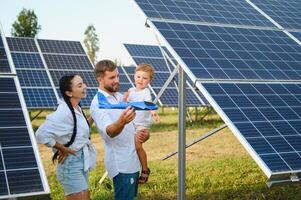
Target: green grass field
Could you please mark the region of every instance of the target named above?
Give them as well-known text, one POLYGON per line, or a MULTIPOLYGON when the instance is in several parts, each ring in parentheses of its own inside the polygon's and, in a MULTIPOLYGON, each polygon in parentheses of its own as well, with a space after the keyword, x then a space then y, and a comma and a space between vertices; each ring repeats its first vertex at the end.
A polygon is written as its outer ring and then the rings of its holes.
MULTIPOLYGON (((227 128, 194 145, 186 150, 186 198, 190 200, 205 199, 294 199, 301 199, 301 188, 300 184, 295 184, 279 186, 268 188, 265 183, 266 177, 233 135, 230 130, 227 128)), ((160 111, 161 123, 153 125, 151 132, 151 138, 144 146, 147 152, 151 173, 148 183, 139 187, 139 192, 138 199, 155 200, 172 200, 177 198, 177 155, 165 161, 161 161, 161 158, 173 151, 177 150, 177 110, 165 109, 164 112, 160 111)), ((112 182, 107 177, 100 187, 98 182, 105 171, 103 163, 103 151, 102 142, 94 126, 93 130, 92 141, 97 146, 98 152, 98 163, 96 167, 89 175, 90 184, 90 188, 93 200, 113 200, 113 193, 112 182)), ((200 121, 205 111, 204 108, 198 116, 199 120, 192 123, 187 123, 187 144, 193 139, 223 124, 220 118, 213 111, 200 121)), ((57 200, 63 199, 63 191, 56 179, 55 170, 55 166, 51 162, 51 150, 43 146, 39 146, 41 155, 51 190, 52 199, 57 200)), ((46 111, 39 118, 33 121, 33 126, 35 130, 44 119, 46 111)), ((196 119, 193 113, 191 118, 196 119)))

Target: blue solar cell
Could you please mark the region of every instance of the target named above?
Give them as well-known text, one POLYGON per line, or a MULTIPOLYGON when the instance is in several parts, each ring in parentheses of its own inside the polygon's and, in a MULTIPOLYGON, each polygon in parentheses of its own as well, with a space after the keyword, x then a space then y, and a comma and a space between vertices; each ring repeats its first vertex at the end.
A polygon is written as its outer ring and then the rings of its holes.
POLYGON ((49 69, 65 69, 74 70, 76 69, 81 70, 92 69, 92 66, 89 60, 86 55, 59 55, 45 54, 43 55, 46 63, 49 69))
POLYGON ((24 95, 25 103, 26 101, 27 108, 55 108, 57 105, 57 101, 56 97, 52 88, 23 88, 22 90, 24 95))
POLYGON ((38 53, 11 53, 12 57, 15 67, 16 68, 28 68, 32 69, 39 68, 44 69, 44 65, 40 56, 38 53))
POLYGON ((153 21, 154 24, 171 46, 177 53, 196 77, 200 79, 228 79, 268 80, 301 80, 301 46, 291 39, 281 31, 267 30, 251 29, 210 26, 202 25, 191 25, 185 28, 183 24, 173 25, 176 23, 158 22, 153 21), (181 47, 176 47, 170 43, 175 40, 180 41, 190 40, 191 42, 198 43, 199 48, 181 47), (197 39, 196 34, 203 33, 207 39, 197 39), (191 38, 186 39, 180 36, 183 32, 190 35, 191 38), (228 55, 230 51, 237 58, 228 55), (256 38, 259 42, 251 42, 256 38), (200 55, 198 50, 204 52, 200 55), (208 42, 210 42, 211 46, 207 46, 208 42), (251 50, 249 46, 253 46, 251 50))
POLYGON ((135 0, 147 17, 153 18, 166 19, 186 21, 199 22, 205 22, 223 24, 245 25, 258 26, 268 26, 272 27, 274 25, 269 21, 257 11, 246 2, 237 0, 222 0, 216 1, 208 0, 204 1, 192 0, 179 1, 175 0, 135 0))
POLYGON ((301 41, 301 32, 289 32, 294 36, 300 41, 301 41))
POLYGON ((8 195, 7 181, 6 180, 5 173, 1 171, 0 172, 0 194, 1 196, 8 195))
POLYGON ((17 71, 17 75, 19 79, 21 87, 51 87, 51 84, 47 74, 45 70, 15 70, 17 71))
POLYGON ((19 109, 14 109, 13 111, 13 108, 5 108, 7 109, 0 110, 0 128, 3 127, 20 126, 26 126, 25 119, 24 121, 23 111, 19 109))
POLYGON ((30 193, 33 192, 40 192, 44 190, 43 187, 41 180, 39 171, 36 169, 26 169, 22 170, 12 171, 7 171, 7 175, 10 192, 10 194, 30 193))
POLYGON ((280 172, 284 173, 290 170, 301 170, 301 158, 296 155, 301 149, 301 116, 299 115, 301 104, 297 97, 300 93, 301 85, 294 83, 207 83, 203 83, 203 85, 219 106, 236 127, 244 138, 250 145, 272 173, 276 172, 280 172), (226 103, 222 103, 222 101, 228 101, 227 99, 231 100, 232 104, 226 103), (243 98, 246 103, 243 103, 243 98))
POLYGON ((266 0, 252 0, 252 2, 262 10, 274 20, 278 23, 285 28, 296 29, 301 29, 301 15, 300 11, 301 9, 301 5, 299 0, 272 0, 274 1, 266 0))
POLYGON ((38 51, 37 47, 33 38, 18 38, 6 37, 7 41, 10 51, 12 52, 16 51, 21 52, 38 52, 38 51))
POLYGON ((47 53, 66 54, 81 54, 85 55, 85 52, 80 42, 78 41, 70 41, 52 40, 39 39, 37 40, 41 50, 43 53, 47 53))
POLYGON ((37 163, 36 162, 34 153, 32 147, 27 147, 25 148, 13 148, 3 149, 2 151, 4 159, 5 167, 8 170, 18 169, 25 168, 33 168, 37 167, 37 163))
POLYGON ((0 128, 1 133, 0 136, 0 141, 2 148, 11 147, 26 146, 30 146, 31 144, 31 142, 29 137, 27 128, 23 127, 13 127, 15 128, 10 127, 8 128, 0 128))

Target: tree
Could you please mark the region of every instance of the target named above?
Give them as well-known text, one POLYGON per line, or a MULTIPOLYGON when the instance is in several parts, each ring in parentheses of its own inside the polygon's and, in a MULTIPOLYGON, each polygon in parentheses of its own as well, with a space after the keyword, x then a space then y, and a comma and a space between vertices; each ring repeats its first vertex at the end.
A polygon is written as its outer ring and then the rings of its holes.
POLYGON ((38 19, 34 11, 29 9, 30 10, 28 10, 24 8, 22 10, 17 17, 17 19, 12 25, 12 35, 16 37, 32 37, 32 38, 36 37, 36 36, 41 29, 41 25, 38 24, 38 19))
POLYGON ((92 25, 89 25, 84 33, 85 35, 84 43, 87 50, 88 55, 91 61, 95 64, 95 63, 97 59, 96 52, 100 51, 99 50, 99 40, 97 34, 94 32, 96 31, 95 27, 91 24, 92 25))

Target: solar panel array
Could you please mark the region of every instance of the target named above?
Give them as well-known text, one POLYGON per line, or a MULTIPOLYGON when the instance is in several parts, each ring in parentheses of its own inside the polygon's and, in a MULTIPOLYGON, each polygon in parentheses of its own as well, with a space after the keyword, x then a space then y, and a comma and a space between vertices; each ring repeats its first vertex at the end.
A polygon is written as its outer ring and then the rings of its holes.
POLYGON ((82 102, 83 106, 88 107, 97 89, 96 89, 98 85, 93 71, 93 67, 86 54, 80 42, 74 41, 47 40, 41 39, 36 40, 32 38, 18 38, 8 37, 7 39, 12 58, 19 78, 27 106, 30 109, 55 108, 60 94, 59 89, 58 91, 60 77, 67 74, 79 74, 87 85, 88 86, 87 93, 87 97, 82 102))
MULTIPOLYGON (((152 91, 156 94, 153 95, 157 97, 157 96, 174 69, 173 65, 167 60, 165 60, 159 47, 158 46, 150 45, 125 44, 124 45, 137 65, 143 63, 147 63, 153 66, 155 71, 155 75, 150 85, 152 91)), ((164 91, 161 97, 159 102, 164 106, 178 106, 178 86, 177 88, 178 78, 176 74, 171 82, 164 91)), ((187 88, 187 106, 200 106, 205 105, 203 96, 199 94, 198 97, 196 95, 188 85, 187 88)), ((133 73, 130 79, 134 80, 133 73)), ((176 63, 175 59, 171 58, 174 63, 176 63)), ((166 48, 164 46, 164 51, 168 52, 166 48)))
MULTIPOLYGON (((28 196, 45 194, 49 193, 49 188, 45 174, 41 167, 41 162, 38 156, 36 143, 31 143, 34 141, 34 137, 32 129, 30 125, 30 121, 22 100, 23 98, 19 90, 18 89, 19 85, 17 77, 13 74, 7 75, 8 70, 1 70, 0 73, 0 198, 14 198, 22 196, 28 196)), ((3 67, 3 69, 10 69, 9 63, 6 56, 6 51, 3 44, 2 38, 0 36, 0 46, 3 50, 1 56, 5 55, 6 63, 3 67)))
POLYGON ((43 108, 56 107, 57 103, 57 99, 51 84, 51 82, 46 69, 44 65, 40 54, 35 42, 34 38, 19 38, 7 37, 7 41, 11 54, 12 58, 21 86, 24 96, 26 104, 29 109, 39 108, 43 108))
POLYGON ((39 39, 37 40, 46 64, 53 81, 54 85, 57 91, 60 96, 59 87, 59 80, 63 75, 70 74, 77 74, 81 76, 83 80, 87 85, 87 97, 82 100, 81 104, 86 107, 90 106, 90 104, 97 90, 98 84, 94 72, 93 67, 79 41, 72 41, 46 40, 39 39))
POLYGON ((169 50, 210 103, 220 115, 243 145, 268 177, 269 184, 297 181, 301 174, 301 159, 300 155, 301 137, 300 116, 301 100, 300 95, 301 71, 301 46, 285 31, 289 31, 300 40, 301 12, 299 1, 291 0, 259 1, 255 0, 247 1, 209 1, 187 0, 182 1, 172 0, 134 0, 149 19, 149 24, 165 41, 169 50), (216 16, 221 16, 222 21, 216 16), (213 13, 214 9, 219 11, 213 13))

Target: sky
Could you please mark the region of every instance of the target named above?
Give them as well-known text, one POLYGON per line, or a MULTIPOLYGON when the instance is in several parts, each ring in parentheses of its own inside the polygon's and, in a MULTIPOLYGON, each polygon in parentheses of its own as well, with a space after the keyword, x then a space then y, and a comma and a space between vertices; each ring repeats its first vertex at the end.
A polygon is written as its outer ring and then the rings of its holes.
POLYGON ((134 63, 122 44, 124 43, 145 44, 156 44, 156 40, 152 30, 144 26, 146 18, 142 12, 135 4, 133 0, 47 0, 0 0, 0 20, 5 36, 11 36, 11 28, 13 23, 17 18, 17 16, 23 8, 29 9, 33 9, 38 18, 38 21, 42 28, 38 35, 38 38, 45 39, 68 40, 75 40, 83 42, 84 36, 84 32, 89 24, 93 24, 96 29, 96 32, 100 40, 100 50, 98 54, 98 60, 103 59, 113 59, 117 58, 123 65, 130 65, 134 63))

